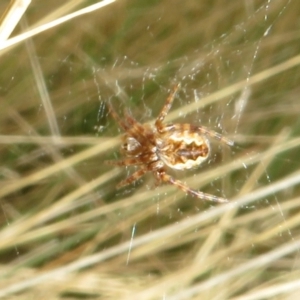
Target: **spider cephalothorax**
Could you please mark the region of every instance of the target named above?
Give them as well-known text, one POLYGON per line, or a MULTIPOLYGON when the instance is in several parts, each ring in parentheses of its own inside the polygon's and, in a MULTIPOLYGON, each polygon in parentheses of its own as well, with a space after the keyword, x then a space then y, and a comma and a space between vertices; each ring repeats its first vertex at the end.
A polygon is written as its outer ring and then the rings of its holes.
POLYGON ((123 136, 123 142, 121 147, 121 151, 125 157, 122 161, 107 161, 108 164, 123 166, 133 165, 139 167, 138 170, 118 184, 118 188, 129 184, 135 181, 148 172, 152 172, 158 181, 172 184, 178 187, 185 192, 202 199, 217 202, 227 202, 226 199, 191 189, 187 185, 180 181, 175 179, 166 173, 165 166, 175 169, 182 170, 189 169, 199 165, 207 159, 210 153, 210 145, 208 137, 212 137, 232 147, 233 141, 229 140, 218 133, 201 126, 189 124, 162 124, 171 106, 180 84, 177 84, 171 92, 155 122, 154 126, 147 124, 142 124, 138 122, 126 111, 124 120, 121 120, 111 105, 109 105, 111 114, 125 132, 123 136))

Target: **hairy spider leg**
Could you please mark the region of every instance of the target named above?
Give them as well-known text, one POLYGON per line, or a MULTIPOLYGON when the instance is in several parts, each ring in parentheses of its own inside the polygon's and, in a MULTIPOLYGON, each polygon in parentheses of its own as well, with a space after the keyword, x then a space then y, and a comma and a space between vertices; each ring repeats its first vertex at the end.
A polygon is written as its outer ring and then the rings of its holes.
POLYGON ((130 128, 127 123, 122 120, 114 109, 111 103, 108 103, 109 112, 120 126, 124 131, 126 131, 130 129, 130 128))
POLYGON ((215 139, 228 145, 229 146, 233 146, 234 142, 231 140, 218 133, 203 126, 199 126, 190 124, 166 124, 163 129, 162 127, 161 133, 173 132, 175 131, 184 132, 195 133, 199 132, 204 135, 209 136, 215 139))
POLYGON ((123 180, 118 184, 117 184, 116 188, 119 189, 124 186, 128 185, 136 181, 146 173, 148 172, 148 170, 143 168, 142 168, 138 170, 125 179, 123 180))
POLYGON ((177 83, 173 88, 166 101, 161 111, 156 119, 155 124, 155 128, 156 126, 159 130, 160 129, 163 127, 162 124, 171 107, 176 94, 180 86, 180 83, 177 83))
MULTIPOLYGON (((153 132, 149 125, 145 124, 142 124, 135 120, 131 115, 128 110, 125 110, 124 113, 128 125, 130 125, 130 135, 131 135, 138 141, 147 144, 153 140, 153 132)), ((151 144, 155 145, 155 141, 151 144)))
POLYGON ((184 191, 184 192, 189 194, 195 197, 199 198, 203 200, 206 200, 217 203, 227 203, 228 201, 227 199, 199 191, 194 190, 190 188, 185 184, 182 181, 174 179, 174 178, 163 171, 161 171, 156 173, 156 176, 164 182, 174 185, 184 191))
POLYGON ((131 115, 127 109, 124 110, 124 117, 125 121, 122 120, 116 112, 111 104, 112 103, 108 103, 109 111, 112 115, 113 117, 120 126, 125 132, 130 132, 130 136, 131 136, 141 143, 149 143, 149 140, 150 142, 152 136, 152 132, 147 132, 142 124, 135 120, 131 115))

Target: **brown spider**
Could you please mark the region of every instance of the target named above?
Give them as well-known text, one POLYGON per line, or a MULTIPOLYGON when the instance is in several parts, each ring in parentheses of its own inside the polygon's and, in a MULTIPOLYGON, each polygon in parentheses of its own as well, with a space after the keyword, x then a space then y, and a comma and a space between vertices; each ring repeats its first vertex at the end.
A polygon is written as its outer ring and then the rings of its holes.
POLYGON ((166 173, 165 166, 180 170, 189 169, 199 165, 207 159, 210 153, 210 146, 208 136, 231 146, 235 143, 220 134, 204 127, 190 124, 162 124, 171 106, 180 84, 176 84, 167 99, 153 126, 139 123, 125 109, 125 116, 124 120, 119 117, 110 103, 109 108, 110 112, 119 125, 125 132, 122 138, 123 142, 121 150, 127 158, 119 161, 106 161, 109 165, 126 166, 134 165, 140 168, 118 184, 117 188, 125 186, 137 180, 148 172, 152 172, 158 182, 163 182, 175 185, 186 193, 204 200, 216 202, 227 202, 227 199, 208 194, 198 191, 192 189, 182 182, 175 179, 166 173))

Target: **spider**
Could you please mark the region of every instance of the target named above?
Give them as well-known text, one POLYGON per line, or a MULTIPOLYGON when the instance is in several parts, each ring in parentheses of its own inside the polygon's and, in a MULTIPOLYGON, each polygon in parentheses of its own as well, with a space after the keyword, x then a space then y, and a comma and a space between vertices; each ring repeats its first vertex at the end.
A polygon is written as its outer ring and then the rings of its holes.
POLYGON ((163 122, 170 109, 180 85, 176 84, 170 93, 163 107, 155 121, 154 125, 142 124, 135 120, 126 109, 124 113, 124 119, 121 119, 113 108, 109 103, 109 111, 118 124, 125 132, 122 138, 121 152, 126 156, 123 160, 106 161, 107 164, 118 166, 136 166, 138 169, 132 174, 117 185, 118 188, 131 184, 148 172, 152 172, 158 183, 168 183, 174 185, 186 193, 198 198, 209 201, 220 203, 228 202, 227 199, 192 189, 180 180, 176 180, 166 172, 166 166, 174 169, 181 170, 190 169, 203 163, 208 157, 210 153, 210 145, 208 137, 213 138, 230 146, 233 146, 233 142, 220 134, 205 127, 189 124, 164 124, 163 122))

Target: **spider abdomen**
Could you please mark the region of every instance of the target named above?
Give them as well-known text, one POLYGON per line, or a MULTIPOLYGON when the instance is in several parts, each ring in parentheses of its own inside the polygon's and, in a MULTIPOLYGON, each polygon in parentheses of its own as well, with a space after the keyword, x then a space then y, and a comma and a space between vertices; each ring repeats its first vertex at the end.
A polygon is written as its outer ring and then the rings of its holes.
POLYGON ((208 158, 210 150, 209 142, 205 136, 196 133, 186 132, 178 133, 173 133, 167 137, 160 139, 159 146, 159 157, 163 160, 165 164, 172 168, 180 170, 189 169, 198 166, 202 163, 208 158))

